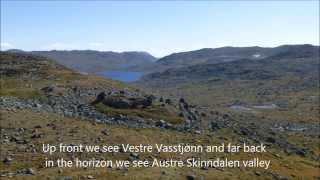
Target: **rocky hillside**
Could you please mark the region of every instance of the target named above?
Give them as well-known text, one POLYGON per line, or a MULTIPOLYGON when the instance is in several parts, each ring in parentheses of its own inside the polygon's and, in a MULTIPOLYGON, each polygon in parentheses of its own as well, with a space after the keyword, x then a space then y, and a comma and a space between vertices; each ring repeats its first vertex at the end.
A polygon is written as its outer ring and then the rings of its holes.
POLYGON ((187 117, 193 117, 193 120, 198 120, 197 116, 194 112, 194 108, 190 108, 187 112, 184 108, 177 108, 180 102, 169 99, 164 100, 136 89, 131 89, 123 84, 89 75, 83 75, 76 72, 56 63, 52 60, 27 54, 1 53, 1 66, 0 70, 2 86, 1 97, 2 95, 2 106, 23 109, 27 108, 38 109, 49 112, 57 113, 65 116, 87 118, 100 122, 112 124, 121 124, 132 127, 167 127, 179 129, 186 128, 193 129, 193 124, 187 117))

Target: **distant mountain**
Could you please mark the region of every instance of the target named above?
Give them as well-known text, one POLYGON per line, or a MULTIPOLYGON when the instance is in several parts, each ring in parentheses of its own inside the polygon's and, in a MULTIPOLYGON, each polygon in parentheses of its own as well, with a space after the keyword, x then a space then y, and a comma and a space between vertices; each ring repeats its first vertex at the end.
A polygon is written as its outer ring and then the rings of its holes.
POLYGON ((164 71, 160 72, 151 73, 145 76, 141 81, 142 83, 155 86, 164 84, 167 86, 193 82, 206 82, 224 80, 270 80, 285 76, 302 77, 309 76, 315 79, 318 74, 319 62, 319 46, 305 45, 287 45, 274 48, 261 48, 257 47, 245 48, 230 48, 208 49, 204 49, 196 51, 172 55, 161 59, 157 63, 169 65, 170 68, 164 71), (208 57, 210 55, 215 58, 219 56, 225 58, 214 60, 208 57), (190 64, 200 59, 201 63, 190 64), (184 66, 179 67, 185 60, 184 66), (174 66, 175 64, 179 64, 179 66, 174 66))
POLYGON ((214 64, 239 60, 244 59, 256 60, 260 60, 269 57, 279 55, 284 55, 287 53, 293 54, 293 53, 301 55, 302 52, 314 51, 315 46, 309 45, 284 45, 279 47, 271 48, 265 48, 256 46, 250 47, 224 47, 212 49, 213 48, 207 48, 193 51, 177 53, 172 54, 164 57, 158 60, 154 69, 157 71, 166 70, 164 69, 183 67, 199 64, 214 64))
POLYGON ((63 51, 59 50, 47 51, 38 51, 26 52, 16 49, 8 50, 9 52, 20 53, 30 53, 50 58, 65 66, 82 72, 91 73, 97 73, 110 70, 118 70, 141 71, 147 72, 147 74, 157 72, 162 72, 169 69, 175 68, 180 68, 197 65, 204 65, 217 64, 241 60, 252 60, 257 61, 269 58, 295 58, 300 56, 303 57, 308 56, 308 54, 314 54, 318 47, 306 44, 304 45, 285 45, 272 48, 267 48, 255 46, 249 47, 224 47, 212 49, 211 47, 193 51, 176 53, 163 57, 158 60, 147 52, 141 52, 137 51, 117 53, 119 52, 105 51, 81 50, 63 51))
POLYGON ((125 70, 129 69, 134 66, 143 66, 151 64, 155 62, 156 58, 149 54, 145 52, 138 52, 134 51, 130 52, 123 52, 121 53, 108 51, 108 52, 95 51, 91 50, 82 50, 62 51, 55 50, 51 51, 33 51, 30 53, 37 55, 47 57, 56 61, 61 64, 73 69, 83 72, 91 73, 95 73, 110 70, 125 70))
POLYGON ((27 53, 25 51, 18 49, 10 49, 5 52, 16 53, 27 53))

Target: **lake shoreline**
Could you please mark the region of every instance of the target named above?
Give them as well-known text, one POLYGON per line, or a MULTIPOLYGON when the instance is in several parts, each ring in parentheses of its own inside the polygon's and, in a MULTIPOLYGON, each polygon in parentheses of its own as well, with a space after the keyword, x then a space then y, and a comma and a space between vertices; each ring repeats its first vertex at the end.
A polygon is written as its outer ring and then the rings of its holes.
POLYGON ((111 70, 109 71, 105 71, 96 73, 96 74, 105 78, 112 79, 112 80, 116 80, 124 82, 134 82, 139 80, 145 73, 140 71, 127 71, 115 70, 111 70))

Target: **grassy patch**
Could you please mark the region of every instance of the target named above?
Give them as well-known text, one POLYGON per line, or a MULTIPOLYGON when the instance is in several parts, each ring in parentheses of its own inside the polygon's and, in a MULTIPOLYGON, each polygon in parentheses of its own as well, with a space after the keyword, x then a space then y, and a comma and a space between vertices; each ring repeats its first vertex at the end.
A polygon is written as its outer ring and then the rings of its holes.
POLYGON ((10 96, 26 99, 37 98, 41 96, 41 93, 38 91, 34 89, 26 88, 24 89, 1 89, 0 94, 0 96, 10 96))
POLYGON ((95 104, 96 109, 101 112, 110 116, 122 115, 126 115, 132 117, 139 117, 149 119, 154 119, 158 120, 162 119, 169 123, 176 124, 182 123, 183 119, 175 114, 171 112, 167 109, 163 107, 157 105, 153 105, 152 107, 141 109, 118 109, 103 105, 104 104, 100 103, 96 105, 95 104))

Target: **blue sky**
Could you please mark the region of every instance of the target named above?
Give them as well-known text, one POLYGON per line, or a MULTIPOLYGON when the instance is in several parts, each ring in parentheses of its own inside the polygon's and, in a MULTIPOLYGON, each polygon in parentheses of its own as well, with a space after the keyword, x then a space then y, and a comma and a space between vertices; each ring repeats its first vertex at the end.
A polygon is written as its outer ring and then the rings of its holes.
POLYGON ((92 49, 110 51, 147 51, 156 56, 160 57, 175 52, 193 50, 203 48, 227 46, 258 46, 271 47, 286 44, 310 44, 319 45, 319 1, 286 1, 199 1, 120 1, 41 1, 1 1, 1 45, 2 49, 16 48, 25 50, 78 49, 92 49))

